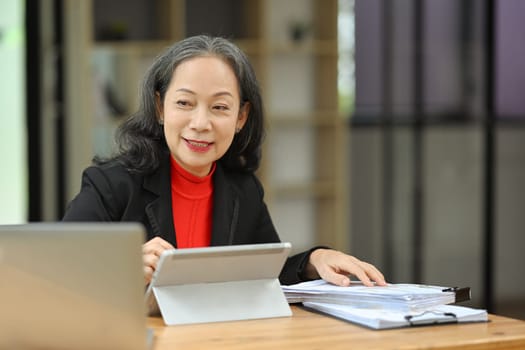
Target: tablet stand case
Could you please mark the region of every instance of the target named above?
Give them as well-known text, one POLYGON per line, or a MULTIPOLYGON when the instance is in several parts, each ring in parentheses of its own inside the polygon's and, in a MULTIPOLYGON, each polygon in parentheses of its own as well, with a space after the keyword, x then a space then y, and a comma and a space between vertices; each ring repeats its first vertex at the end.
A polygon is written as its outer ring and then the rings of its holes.
POLYGON ((221 247, 193 248, 166 252, 159 262, 162 267, 155 272, 147 298, 150 310, 157 314, 160 312, 166 325, 213 322, 291 316, 292 313, 278 279, 279 274, 291 248, 289 243, 269 244, 221 247))
POLYGON ((263 279, 261 280, 250 280, 192 284, 153 287, 153 291, 164 322, 169 325, 240 320, 277 317, 291 316, 291 310, 280 287, 278 279, 263 279))

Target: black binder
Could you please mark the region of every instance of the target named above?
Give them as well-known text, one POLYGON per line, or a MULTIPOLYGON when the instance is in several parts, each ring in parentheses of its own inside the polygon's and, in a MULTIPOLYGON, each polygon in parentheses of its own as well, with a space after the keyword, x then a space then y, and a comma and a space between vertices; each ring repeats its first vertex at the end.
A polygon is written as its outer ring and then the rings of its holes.
POLYGON ((443 292, 454 292, 455 294, 455 303, 457 303, 470 300, 471 298, 471 294, 470 287, 449 287, 451 288, 447 288, 443 289, 443 292))

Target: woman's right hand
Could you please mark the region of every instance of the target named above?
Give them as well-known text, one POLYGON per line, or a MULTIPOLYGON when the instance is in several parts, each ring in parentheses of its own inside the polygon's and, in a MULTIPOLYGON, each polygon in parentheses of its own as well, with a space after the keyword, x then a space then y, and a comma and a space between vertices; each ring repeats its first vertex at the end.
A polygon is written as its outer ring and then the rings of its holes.
POLYGON ((143 244, 142 248, 143 256, 143 266, 145 282, 146 285, 150 283, 154 272, 156 269, 159 258, 163 251, 171 249, 175 249, 170 243, 159 237, 155 237, 143 244))

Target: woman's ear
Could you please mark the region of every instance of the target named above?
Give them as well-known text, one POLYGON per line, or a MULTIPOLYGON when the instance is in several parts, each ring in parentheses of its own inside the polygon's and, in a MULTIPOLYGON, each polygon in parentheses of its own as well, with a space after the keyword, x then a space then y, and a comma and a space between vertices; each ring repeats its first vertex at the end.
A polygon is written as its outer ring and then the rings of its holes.
POLYGON ((237 132, 239 132, 244 126, 248 118, 250 109, 251 106, 249 102, 245 102, 240 108, 238 117, 236 127, 237 132))
POLYGON ((162 101, 159 92, 157 92, 159 91, 155 92, 155 102, 156 116, 157 120, 160 125, 163 125, 164 121, 163 110, 162 101))

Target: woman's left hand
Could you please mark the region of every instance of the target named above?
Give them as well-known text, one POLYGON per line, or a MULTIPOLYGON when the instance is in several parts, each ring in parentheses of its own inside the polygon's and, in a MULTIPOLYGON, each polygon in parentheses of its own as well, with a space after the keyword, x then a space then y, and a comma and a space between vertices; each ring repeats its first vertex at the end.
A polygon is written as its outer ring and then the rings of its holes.
POLYGON ((306 272, 308 277, 317 279, 316 274, 326 281, 338 286, 350 286, 350 280, 349 275, 356 276, 363 284, 367 286, 378 285, 383 286, 387 284, 382 273, 373 265, 358 259, 353 256, 335 250, 319 248, 313 251, 310 255, 309 261, 306 272))

